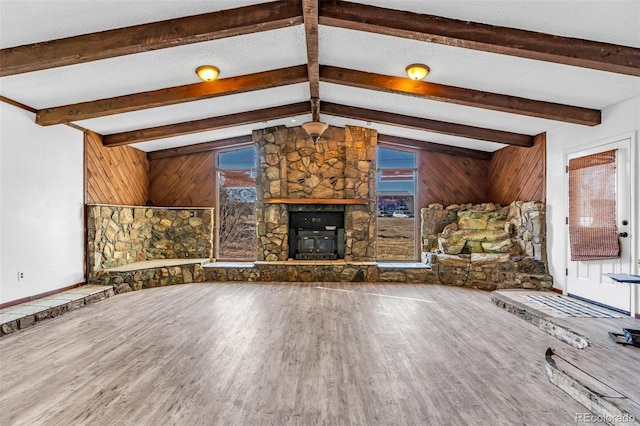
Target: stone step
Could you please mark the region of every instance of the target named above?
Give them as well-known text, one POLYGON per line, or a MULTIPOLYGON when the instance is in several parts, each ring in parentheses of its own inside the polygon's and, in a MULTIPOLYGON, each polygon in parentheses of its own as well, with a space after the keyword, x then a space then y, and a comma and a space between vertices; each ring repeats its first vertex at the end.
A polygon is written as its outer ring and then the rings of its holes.
POLYGON ((95 285, 85 285, 76 288, 9 307, 0 310, 0 337, 32 326, 47 319, 56 317, 62 314, 99 301, 114 295, 114 291, 112 286, 95 285))

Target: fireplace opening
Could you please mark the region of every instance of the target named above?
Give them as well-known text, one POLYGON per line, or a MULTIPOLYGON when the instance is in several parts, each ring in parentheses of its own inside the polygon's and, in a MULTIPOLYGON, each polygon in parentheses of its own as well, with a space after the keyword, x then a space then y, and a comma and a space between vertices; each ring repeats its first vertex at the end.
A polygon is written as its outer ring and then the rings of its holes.
POLYGON ((301 260, 332 260, 344 258, 344 211, 289 211, 289 258, 301 260))

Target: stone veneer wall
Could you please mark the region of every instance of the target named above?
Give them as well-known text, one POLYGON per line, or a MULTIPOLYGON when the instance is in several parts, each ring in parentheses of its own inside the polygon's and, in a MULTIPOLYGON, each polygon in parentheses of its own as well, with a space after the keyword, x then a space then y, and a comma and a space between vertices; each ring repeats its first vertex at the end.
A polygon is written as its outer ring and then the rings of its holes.
POLYGON ((319 142, 315 145, 301 127, 290 128, 280 126, 253 131, 253 139, 258 146, 259 161, 257 181, 257 230, 258 238, 256 258, 260 261, 288 260, 288 207, 285 203, 265 204, 265 200, 276 198, 299 199, 301 204, 311 203, 305 199, 368 199, 367 205, 345 205, 345 260, 350 261, 371 261, 375 259, 376 234, 376 197, 375 170, 377 135, 375 130, 350 126, 343 128, 329 127, 319 142))
POLYGON ((526 256, 541 261, 546 261, 545 240, 545 203, 516 201, 505 207, 491 203, 456 205, 452 205, 445 208, 439 204, 432 204, 421 210, 421 235, 423 252, 439 252, 452 255, 463 253, 508 253, 514 256, 526 256))
POLYGON ((207 281, 230 281, 253 282, 378 282, 378 269, 376 264, 372 262, 364 262, 355 264, 337 263, 315 264, 286 262, 288 263, 259 263, 245 267, 219 267, 214 263, 208 264, 204 269, 207 281))
POLYGON ((88 271, 90 281, 99 272, 110 268, 153 259, 200 258, 211 258, 213 253, 213 208, 183 208, 143 207, 111 205, 87 205, 88 271))
POLYGON ((111 285, 116 294, 162 286, 200 282, 205 282, 204 266, 199 263, 189 263, 185 261, 185 263, 173 266, 142 266, 138 269, 128 271, 106 270, 100 271, 94 275, 93 283, 100 285, 111 285))
POLYGON ((541 263, 528 258, 513 259, 507 254, 491 254, 451 255, 440 254, 432 256, 432 267, 405 267, 398 265, 385 265, 372 262, 352 263, 330 263, 322 264, 286 262, 259 262, 247 266, 225 267, 210 263, 203 267, 206 281, 257 282, 346 282, 417 283, 451 285, 486 290, 522 288, 529 289, 545 290, 552 287, 552 278, 545 272, 541 263))
POLYGON ((422 251, 431 263, 437 283, 443 284, 469 286, 487 290, 511 288, 522 288, 543 290, 552 288, 553 279, 549 274, 546 254, 545 219, 545 203, 516 201, 505 207, 491 203, 478 204, 452 205, 445 208, 439 204, 433 204, 421 210, 421 231, 422 251))

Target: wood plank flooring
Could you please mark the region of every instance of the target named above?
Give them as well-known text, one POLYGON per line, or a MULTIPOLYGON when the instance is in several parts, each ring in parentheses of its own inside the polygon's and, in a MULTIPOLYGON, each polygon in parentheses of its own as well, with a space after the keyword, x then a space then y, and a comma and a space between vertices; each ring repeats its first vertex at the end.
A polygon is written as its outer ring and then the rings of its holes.
POLYGON ((576 414, 586 410, 548 381, 544 371, 545 348, 563 345, 532 325, 492 305, 489 293, 459 288, 429 285, 255 284, 216 284, 183 285, 151 289, 116 296, 0 339, 0 425, 164 425, 311 425, 315 424, 350 425, 545 425, 574 424, 576 414))

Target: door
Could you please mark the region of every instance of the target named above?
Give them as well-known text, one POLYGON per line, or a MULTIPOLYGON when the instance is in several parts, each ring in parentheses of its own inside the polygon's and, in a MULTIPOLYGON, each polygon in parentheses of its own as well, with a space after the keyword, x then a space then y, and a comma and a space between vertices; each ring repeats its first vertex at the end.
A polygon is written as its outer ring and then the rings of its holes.
MULTIPOLYGON (((631 137, 568 154, 568 162, 575 159, 579 161, 594 154, 601 154, 615 149, 615 177, 611 178, 615 193, 612 198, 615 199, 615 225, 620 247, 620 257, 615 259, 595 260, 572 260, 570 239, 567 231, 567 293, 571 296, 576 296, 614 309, 629 314, 631 309, 631 285, 626 283, 618 283, 602 275, 606 273, 631 273, 632 269, 631 246, 632 235, 631 213, 632 189, 630 162, 631 156, 631 137)), ((579 220, 587 223, 591 220, 588 213, 579 220)), ((571 209, 567 208, 567 218, 571 209)))

